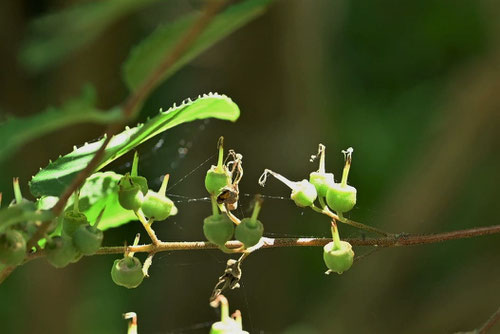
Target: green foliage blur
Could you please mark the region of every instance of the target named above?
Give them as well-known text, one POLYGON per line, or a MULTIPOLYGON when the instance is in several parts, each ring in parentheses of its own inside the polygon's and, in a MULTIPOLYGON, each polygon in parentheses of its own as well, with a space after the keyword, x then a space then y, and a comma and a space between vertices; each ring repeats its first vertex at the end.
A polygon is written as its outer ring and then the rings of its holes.
MULTIPOLYGON (((139 147, 141 174, 149 178, 152 189, 158 189, 162 175, 170 173, 170 197, 175 200, 180 214, 154 226, 163 241, 203 240, 202 220, 210 214, 210 203, 199 199, 206 196, 203 183, 205 172, 215 160, 216 139, 224 134, 226 146, 242 153, 245 172, 241 185, 240 217, 251 215, 250 202, 256 192, 285 199, 266 198, 260 215, 267 237, 329 236, 329 220, 309 210, 300 209, 287 199, 290 190, 271 180, 263 189, 256 182, 264 168, 273 169, 296 181, 305 178, 318 167, 308 161, 320 142, 327 146, 327 169, 339 177, 343 163, 341 148, 355 147, 349 182, 358 189, 358 203, 348 217, 392 232, 431 233, 498 224, 496 202, 500 185, 500 94, 499 2, 467 0, 451 2, 427 0, 403 2, 379 1, 276 0, 267 13, 208 49, 158 88, 143 106, 138 122, 177 102, 211 91, 226 94, 238 104, 242 115, 236 124, 213 120, 180 126, 139 147)), ((257 251, 244 261, 242 287, 226 294, 232 309, 241 309, 245 329, 251 333, 445 333, 477 329, 500 305, 499 235, 429 245, 384 249, 362 259, 343 275, 325 275, 321 248, 286 248, 257 251)), ((133 291, 114 285, 109 274, 116 256, 92 256, 58 271, 39 259, 17 269, 0 288, 0 333, 126 333, 126 324, 121 315, 131 310, 139 315, 139 333, 206 333, 219 314, 207 304, 210 293, 224 269, 228 256, 218 251, 165 252, 155 255, 149 278, 133 291)), ((43 49, 55 51, 52 57, 33 42, 34 18, 89 1, 4 1, 0 3, 1 50, 0 101, 1 118, 31 116, 51 105, 60 105, 79 94, 87 82, 97 87, 96 109, 105 111, 121 102, 129 93, 121 78, 121 66, 132 47, 161 25, 202 7, 202 1, 122 1, 110 1, 105 15, 88 14, 78 21, 83 30, 65 30, 67 21, 48 28, 47 35, 63 35, 67 42, 43 49)), ((11 179, 20 176, 23 193, 29 196, 27 182, 39 169, 74 147, 101 136, 104 126, 84 123, 61 129, 29 142, 0 165, 0 187, 6 204, 12 199, 11 179)), ((106 232, 104 242, 107 246, 130 243, 137 232, 142 232, 141 243, 148 240, 138 221, 106 232)), ((127 154, 104 169, 121 173, 129 170, 132 156, 127 154)), ((365 237, 361 231, 340 225, 341 237, 365 237)), ((355 247, 357 256, 371 251, 367 248, 355 247)))

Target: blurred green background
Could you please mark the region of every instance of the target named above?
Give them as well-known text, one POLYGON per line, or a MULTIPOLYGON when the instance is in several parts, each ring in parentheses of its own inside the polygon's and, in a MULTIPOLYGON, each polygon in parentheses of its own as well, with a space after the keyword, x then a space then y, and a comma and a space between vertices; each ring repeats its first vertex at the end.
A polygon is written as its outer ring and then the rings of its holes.
MULTIPOLYGON (((155 227, 162 240, 202 240, 202 219, 211 213, 208 201, 187 201, 206 196, 203 185, 204 173, 213 162, 217 137, 224 134, 227 146, 243 153, 245 173, 240 189, 243 194, 238 215, 249 215, 251 198, 257 193, 287 197, 290 191, 273 179, 262 189, 256 181, 265 167, 299 181, 317 167, 308 161, 320 142, 327 146, 327 168, 339 176, 343 163, 341 149, 354 146, 350 183, 358 188, 358 204, 349 216, 353 219, 393 232, 429 233, 497 224, 500 180, 500 2, 492 0, 330 1, 276 0, 267 13, 214 46, 159 87, 148 100, 139 117, 139 122, 176 102, 211 91, 227 94, 239 105, 242 115, 236 124, 212 120, 180 126, 139 147, 142 173, 158 188, 160 175, 169 172, 173 184, 188 175, 171 190, 181 213, 155 227)), ((231 309, 241 309, 245 328, 251 333, 447 333, 479 327, 500 304, 500 239, 498 235, 429 245, 385 249, 363 259, 342 275, 326 275, 320 247, 260 250, 244 261, 242 287, 227 294, 231 309)), ((138 288, 130 291, 112 284, 109 272, 115 256, 94 256, 57 271, 41 259, 17 269, 0 288, 1 333, 126 333, 126 323, 120 315, 130 310, 139 313, 139 333, 206 333, 219 314, 207 304, 211 292, 229 257, 219 251, 164 252, 155 256, 149 278, 138 288)), ((203 5, 200 1, 161 1, 142 6, 105 27, 97 38, 43 71, 34 72, 19 61, 31 19, 82 1, 6 1, 0 2, 0 109, 4 115, 27 116, 78 94, 88 81, 97 87, 100 108, 110 108, 128 95, 120 76, 120 67, 130 48, 159 25, 203 5)), ((1 186, 6 202, 12 198, 11 177, 19 176, 28 195, 27 180, 49 161, 102 134, 103 128, 95 125, 79 125, 55 132, 28 144, 1 166, 1 186)), ((328 219, 294 206, 292 201, 268 198, 261 213, 267 236, 329 236, 328 219)), ((142 229, 138 221, 105 233, 105 245, 120 245, 142 229)), ((122 173, 129 169, 130 154, 107 168, 122 173)), ((361 237, 360 231, 341 225, 341 237, 361 237)), ((371 249, 357 247, 357 255, 371 249)))

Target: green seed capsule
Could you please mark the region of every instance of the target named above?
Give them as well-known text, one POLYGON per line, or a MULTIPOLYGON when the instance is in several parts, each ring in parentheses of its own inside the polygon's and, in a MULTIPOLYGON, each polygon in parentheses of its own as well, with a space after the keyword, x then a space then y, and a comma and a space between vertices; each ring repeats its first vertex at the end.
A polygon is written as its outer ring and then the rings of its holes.
POLYGON ((216 196, 222 191, 222 189, 230 185, 231 183, 231 177, 229 172, 226 167, 219 168, 216 166, 212 166, 206 175, 205 180, 205 186, 209 194, 216 196))
POLYGON ((103 232, 97 228, 89 225, 85 226, 81 225, 75 232, 73 237, 73 241, 76 248, 84 255, 91 255, 96 253, 101 246, 103 239, 103 232))
POLYGON ((143 201, 141 208, 145 216, 159 221, 164 220, 171 215, 177 210, 172 200, 165 196, 150 190, 149 190, 143 201))
POLYGON ((340 184, 336 183, 329 188, 327 192, 326 201, 329 207, 337 212, 342 213, 350 211, 354 207, 356 203, 356 197, 357 191, 354 187, 347 185, 343 186, 340 184))
POLYGON ((47 261, 52 265, 57 268, 62 268, 68 265, 69 263, 78 261, 81 255, 74 245, 71 238, 67 237, 56 236, 46 243, 45 249, 47 261))
POLYGON ((208 241, 217 245, 222 246, 228 241, 232 238, 234 231, 234 224, 229 218, 226 214, 220 214, 216 215, 212 215, 204 219, 203 230, 204 234, 208 241))
POLYGON ((131 176, 127 173, 120 179, 118 193, 118 199, 120 204, 124 209, 129 210, 138 210, 142 204, 144 199, 144 195, 141 187, 139 183, 134 183, 131 176))
POLYGON ((344 241, 340 241, 340 247, 336 250, 334 242, 330 242, 324 246, 324 251, 323 255, 324 261, 326 265, 331 271, 336 272, 340 274, 347 270, 352 266, 354 257, 354 253, 351 246, 348 242, 344 241))
POLYGON ((325 197, 327 193, 328 188, 334 185, 334 177, 333 173, 328 173, 312 172, 309 179, 310 183, 314 185, 316 189, 318 197, 325 197))
POLYGON ((63 234, 69 237, 72 237, 78 227, 89 224, 87 217, 82 212, 78 212, 71 210, 69 210, 64 213, 62 229, 63 229, 63 234))
POLYGON ((299 182, 296 182, 296 186, 292 189, 291 198, 297 206, 302 207, 307 207, 313 204, 317 197, 317 192, 315 186, 305 179, 299 182))
POLYGON ((260 240, 263 234, 264 228, 262 223, 258 220, 253 220, 249 218, 242 219, 240 224, 236 226, 235 231, 235 235, 236 239, 243 243, 246 249, 247 248, 251 247, 257 244, 260 240))
POLYGON ((135 288, 141 284, 143 280, 144 276, 142 269, 142 265, 140 260, 135 257, 125 256, 124 258, 115 260, 111 272, 111 277, 115 284, 131 289, 131 288, 135 288))
POLYGON ((212 165, 210 169, 207 172, 205 179, 205 186, 208 192, 212 196, 218 196, 222 190, 224 188, 231 185, 232 178, 231 174, 223 163, 224 154, 223 145, 223 137, 221 136, 218 141, 217 145, 218 153, 218 161, 217 166, 212 165))
POLYGON ((22 263, 26 255, 26 242, 21 233, 17 231, 13 230, 9 230, 0 235, 0 263, 4 264, 8 266, 14 266, 18 265, 22 263))

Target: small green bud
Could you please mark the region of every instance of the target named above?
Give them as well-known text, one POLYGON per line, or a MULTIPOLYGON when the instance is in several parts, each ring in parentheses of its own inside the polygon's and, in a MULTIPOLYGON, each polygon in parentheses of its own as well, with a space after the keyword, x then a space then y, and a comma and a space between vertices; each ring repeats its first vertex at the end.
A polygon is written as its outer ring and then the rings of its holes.
POLYGON ((230 174, 226 167, 219 168, 213 165, 207 172, 205 179, 205 186, 209 194, 216 196, 222 191, 222 189, 231 184, 231 179, 230 174))
POLYGON ((291 198, 297 206, 302 207, 307 207, 313 204, 317 197, 317 192, 315 186, 305 179, 297 182, 291 181, 279 174, 268 169, 265 169, 264 173, 261 176, 258 181, 261 186, 265 186, 267 179, 268 174, 270 174, 277 179, 292 189, 291 198))
POLYGON ((103 232, 97 228, 93 226, 87 225, 85 226, 83 225, 78 227, 73 236, 73 242, 76 248, 84 255, 91 255, 96 253, 101 246, 103 239, 103 232))
POLYGON ((124 258, 115 260, 111 272, 111 276, 114 283, 121 286, 131 289, 131 288, 135 288, 141 284, 143 280, 144 276, 142 269, 142 265, 140 260, 135 257, 125 256, 124 258))
POLYGON ((26 242, 21 233, 17 231, 13 230, 8 230, 0 235, 0 263, 9 266, 14 266, 18 265, 22 263, 26 255, 26 242))
POLYGON ((226 214, 218 214, 216 215, 212 215, 204 219, 203 230, 204 234, 208 241, 217 245, 222 246, 228 241, 232 238, 234 231, 234 224, 226 214))
POLYGON ((351 210, 355 206, 356 202, 356 198, 357 192, 356 188, 348 185, 342 186, 342 184, 336 183, 328 189, 326 197, 326 201, 328 205, 331 209, 341 213, 347 212, 351 210))
POLYGON ((244 244, 245 248, 249 248, 257 244, 260 240, 263 234, 264 228, 262 223, 257 219, 262 205, 262 200, 260 195, 256 195, 255 205, 253 211, 251 218, 245 218, 241 220, 240 224, 236 226, 235 233, 235 238, 244 244))
POLYGON ((78 227, 89 224, 88 220, 84 213, 75 211, 73 210, 69 210, 64 213, 62 227, 63 234, 67 236, 72 237, 78 227))
POLYGON ((260 240, 263 234, 264 228, 262 223, 258 220, 252 221, 251 217, 242 219, 240 224, 236 226, 235 231, 235 238, 244 244, 245 248, 249 248, 257 244, 260 240))
POLYGON ((210 169, 207 172, 205 179, 205 186, 208 192, 212 196, 218 196, 222 190, 224 188, 231 185, 232 178, 231 174, 223 163, 223 158, 224 154, 223 147, 223 137, 221 136, 218 141, 217 146, 219 153, 218 158, 218 162, 217 166, 212 165, 210 169))
POLYGON ((71 238, 63 236, 56 236, 46 243, 45 249, 47 261, 52 265, 57 268, 61 268, 66 266, 70 263, 79 260, 81 254, 79 252, 75 247, 73 243, 71 238))
POLYGON ((354 253, 351 244, 345 241, 340 241, 339 249, 335 247, 335 243, 333 241, 325 245, 324 248, 323 258, 326 265, 330 270, 339 274, 340 274, 347 270, 352 266, 354 257, 354 253))
POLYGON ((307 207, 313 204, 317 197, 317 192, 315 186, 308 181, 304 179, 303 181, 297 182, 295 188, 294 187, 291 194, 291 198, 297 206, 302 207, 307 207))
POLYGON ((333 173, 328 173, 312 172, 309 179, 310 183, 314 185, 316 189, 318 197, 325 197, 327 193, 328 188, 334 185, 334 177, 333 173))
POLYGON ((138 210, 141 206, 144 199, 144 195, 141 187, 139 183, 134 183, 131 176, 127 173, 121 178, 119 182, 118 197, 119 202, 122 207, 127 210, 138 210))

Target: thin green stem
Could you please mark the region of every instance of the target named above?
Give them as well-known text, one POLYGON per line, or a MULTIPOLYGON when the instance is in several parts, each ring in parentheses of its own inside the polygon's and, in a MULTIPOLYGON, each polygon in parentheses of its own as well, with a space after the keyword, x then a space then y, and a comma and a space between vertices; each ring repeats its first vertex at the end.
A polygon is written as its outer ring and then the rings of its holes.
POLYGON ((161 186, 158 192, 159 194, 164 196, 166 195, 166 191, 169 180, 169 174, 166 174, 163 179, 162 182, 161 186))
POLYGON ((132 166, 131 171, 131 176, 133 177, 138 176, 138 160, 139 162, 138 152, 136 151, 135 150, 134 154, 132 166))
POLYGON ((212 209, 212 213, 214 216, 218 216, 219 214, 219 210, 217 202, 215 196, 212 195, 210 196, 211 200, 212 209))
MULTIPOLYGON (((135 237, 133 242, 132 247, 136 247, 138 244, 140 240, 140 233, 137 233, 135 237)), ((133 251, 129 251, 130 248, 128 247, 126 247, 125 252, 125 256, 132 257, 134 256, 135 252, 133 251)))
POLYGON ((16 203, 21 203, 22 199, 23 199, 22 194, 19 183, 19 179, 18 177, 14 177, 13 180, 13 185, 14 195, 16 203))
POLYGON ((318 195, 318 200, 322 209, 325 210, 323 209, 327 208, 327 206, 323 197, 319 196, 318 195))
POLYGON ((140 209, 133 212, 135 213, 135 214, 143 226, 152 241, 153 245, 157 245, 161 242, 160 241, 157 237, 155 232, 152 228, 151 226, 153 222, 153 218, 148 221, 140 209))
POLYGON ((137 316, 135 312, 130 312, 123 314, 124 319, 126 320, 130 319, 128 326, 127 334, 137 334, 137 316))
POLYGON ((332 219, 331 226, 331 231, 334 244, 334 249, 336 250, 341 248, 340 238, 338 228, 336 222, 333 220, 332 219))
POLYGON ((347 185, 347 181, 350 168, 352 160, 352 152, 353 152, 352 148, 348 148, 347 150, 343 151, 342 151, 345 155, 345 165, 343 171, 341 182, 341 187, 345 187, 347 185))
POLYGON ((223 172, 223 165, 224 153, 223 144, 224 138, 225 137, 221 136, 218 141, 217 145, 218 151, 218 159, 217 168, 216 168, 218 172, 223 172))
POLYGON ((318 172, 321 173, 325 173, 325 162, 326 148, 327 147, 322 144, 319 144, 319 148, 318 152, 319 156, 319 168, 318 172))

